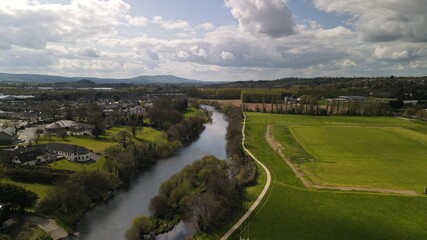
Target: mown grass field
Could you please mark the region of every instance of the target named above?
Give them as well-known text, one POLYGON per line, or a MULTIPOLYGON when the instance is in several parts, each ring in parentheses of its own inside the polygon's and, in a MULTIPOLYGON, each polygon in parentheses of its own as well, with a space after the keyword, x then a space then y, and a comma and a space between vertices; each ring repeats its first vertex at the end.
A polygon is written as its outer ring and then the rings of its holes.
POLYGON ((34 192, 39 196, 38 201, 42 200, 46 195, 49 189, 53 188, 53 186, 52 185, 48 185, 32 183, 33 184, 26 183, 16 182, 8 178, 0 178, 0 183, 6 183, 20 186, 26 189, 27 190, 34 192))
MULTIPOLYGON (((427 231, 425 227, 427 219, 427 198, 422 195, 416 196, 406 196, 369 193, 314 190, 305 188, 286 164, 275 151, 270 148, 264 137, 267 125, 274 121, 286 121, 288 116, 280 115, 261 114, 249 113, 246 134, 247 138, 246 145, 249 150, 271 170, 273 181, 270 194, 265 203, 251 219, 243 226, 247 227, 245 235, 235 234, 232 239, 238 239, 241 235, 253 239, 402 239, 427 239, 427 231)), ((391 118, 387 119, 356 119, 343 120, 351 122, 366 122, 380 125, 382 120, 391 125, 401 124, 398 119, 391 118)), ((287 144, 281 136, 275 134, 276 138, 285 146, 290 144, 297 152, 302 150, 301 146, 295 145, 289 138, 287 144)), ((312 156, 308 154, 300 160, 307 163, 312 156)), ((289 116, 294 123, 300 121, 297 116, 289 116)), ((321 126, 318 120, 310 120, 314 117, 303 117, 307 121, 317 122, 321 126)), ((332 122, 337 122, 339 119, 328 119, 332 122)), ((277 132, 277 125, 273 128, 277 132)), ((295 158, 299 155, 295 153, 295 158)), ((237 232, 242 232, 242 228, 237 232)))
MULTIPOLYGON (((422 193, 427 184, 427 135, 407 129, 398 127, 370 127, 366 128, 362 127, 291 127, 291 132, 306 151, 314 157, 317 161, 300 164, 302 169, 314 184, 340 186, 356 186, 412 190, 422 193)), ((275 126, 275 132, 281 132, 280 126, 275 126)))
MULTIPOLYGON (((100 136, 96 138, 92 136, 68 136, 64 139, 56 136, 51 137, 50 141, 47 137, 41 137, 39 143, 41 144, 51 142, 58 142, 78 145, 83 146, 93 151, 98 153, 102 153, 107 148, 117 144, 117 143, 114 139, 114 137, 119 131, 126 130, 130 131, 130 127, 122 126, 120 127, 114 127, 110 129, 106 130, 105 134, 100 136)), ((144 127, 139 131, 137 132, 136 137, 131 140, 136 141, 140 141, 161 142, 165 143, 167 140, 165 133, 154 129, 149 127, 144 127)))
POLYGON ((64 170, 69 170, 77 172, 85 171, 89 172, 98 171, 104 171, 105 169, 104 170, 105 157, 101 155, 99 159, 94 163, 82 164, 84 163, 78 163, 72 162, 68 160, 62 160, 50 163, 49 166, 50 168, 64 170))

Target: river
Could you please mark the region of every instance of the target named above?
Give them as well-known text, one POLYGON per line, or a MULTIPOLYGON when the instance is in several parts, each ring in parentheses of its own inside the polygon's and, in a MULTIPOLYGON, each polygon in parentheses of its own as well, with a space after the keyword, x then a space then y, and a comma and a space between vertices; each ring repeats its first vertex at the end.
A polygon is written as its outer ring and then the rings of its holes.
MULTIPOLYGON (((130 188, 125 191, 121 191, 114 196, 107 204, 101 205, 88 212, 79 224, 77 230, 81 234, 79 239, 86 240, 117 240, 124 239, 124 233, 130 226, 133 219, 141 214, 149 215, 149 202, 158 192, 161 183, 168 179, 174 174, 180 171, 182 168, 207 155, 213 155, 220 159, 226 159, 226 128, 228 124, 223 115, 209 106, 203 106, 212 112, 212 122, 207 124, 205 129, 196 141, 182 149, 175 155, 159 161, 142 173, 132 184, 130 188)), ((184 239, 190 234, 188 229, 184 223, 180 223, 175 229, 166 235, 162 235, 161 239, 184 239)))

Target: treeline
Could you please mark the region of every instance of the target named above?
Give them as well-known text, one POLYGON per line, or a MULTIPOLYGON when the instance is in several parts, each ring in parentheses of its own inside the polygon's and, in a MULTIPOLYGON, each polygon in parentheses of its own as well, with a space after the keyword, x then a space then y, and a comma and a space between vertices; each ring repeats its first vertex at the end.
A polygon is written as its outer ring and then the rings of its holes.
POLYGON ((202 99, 240 99, 241 93, 244 89, 242 88, 190 88, 186 90, 186 92, 188 96, 194 97, 202 99))
POLYGON ((339 96, 367 96, 366 90, 357 88, 335 89, 330 89, 322 87, 318 87, 314 88, 300 88, 278 89, 246 89, 242 91, 241 98, 242 103, 282 103, 285 101, 285 97, 298 98, 302 96, 310 96, 314 97, 318 99, 323 98, 335 98, 339 96))
POLYGON ((192 88, 187 90, 187 94, 192 97, 203 99, 241 99, 242 103, 260 103, 264 102, 267 103, 283 101, 285 97, 290 97, 297 98, 303 95, 310 95, 318 97, 333 98, 344 95, 368 96, 369 92, 362 88, 351 87, 345 88, 339 88, 323 86, 294 86, 296 87, 282 88, 206 88, 200 88, 202 89, 192 88))
POLYGON ((69 176, 67 180, 55 183, 54 187, 48 191, 46 197, 37 205, 36 210, 41 213, 61 219, 69 225, 74 226, 78 220, 88 209, 93 207, 99 203, 105 202, 108 198, 112 196, 113 191, 119 187, 120 182, 117 176, 113 174, 102 172, 77 172, 69 176))
POLYGON ((393 102, 375 102, 353 101, 345 101, 322 99, 320 99, 316 96, 304 95, 299 98, 299 101, 290 101, 278 102, 264 103, 250 107, 250 106, 243 104, 243 109, 246 111, 294 114, 319 115, 344 115, 355 116, 359 115, 368 116, 386 116, 395 114, 402 106, 393 102))
POLYGON ((241 188, 253 182, 256 177, 257 171, 256 165, 252 159, 248 156, 245 153, 242 146, 242 126, 243 118, 241 108, 230 105, 225 105, 221 107, 222 111, 226 116, 229 123, 227 129, 226 140, 227 138, 227 146, 226 144, 228 159, 230 163, 230 172, 231 176, 236 182, 239 188, 241 188))
POLYGON ((292 95, 292 93, 279 89, 247 89, 242 91, 241 95, 241 99, 242 103, 261 103, 265 102, 269 103, 272 102, 276 103, 280 101, 284 98, 285 95, 292 95))
POLYGON ((303 89, 296 97, 303 95, 313 95, 332 98, 341 95, 361 95, 365 96, 369 95, 374 97, 387 98, 395 98, 403 100, 427 99, 427 77, 397 77, 392 76, 388 77, 366 78, 321 77, 317 78, 286 78, 270 81, 241 81, 229 83, 217 84, 210 86, 212 88, 225 88, 248 89, 255 89, 259 88, 270 89, 303 89))
POLYGON ((178 141, 174 140, 169 142, 136 142, 131 144, 125 148, 120 145, 112 146, 105 150, 106 161, 105 164, 107 171, 116 175, 126 184, 128 184, 131 178, 139 171, 143 170, 149 165, 153 164, 156 160, 173 155, 176 151, 182 147, 182 144, 178 141))
POLYGON ((2 175, 3 175, 17 182, 32 183, 48 184, 52 184, 56 182, 66 180, 72 172, 72 171, 63 170, 59 170, 45 167, 35 166, 14 165, 8 164, 3 168, 2 175))
POLYGON ((183 144, 186 145, 190 143, 199 137, 200 133, 203 131, 206 121, 205 117, 199 116, 195 116, 190 118, 182 120, 181 122, 173 125, 169 127, 168 131, 167 129, 168 140, 172 142, 175 141, 179 141, 183 144))

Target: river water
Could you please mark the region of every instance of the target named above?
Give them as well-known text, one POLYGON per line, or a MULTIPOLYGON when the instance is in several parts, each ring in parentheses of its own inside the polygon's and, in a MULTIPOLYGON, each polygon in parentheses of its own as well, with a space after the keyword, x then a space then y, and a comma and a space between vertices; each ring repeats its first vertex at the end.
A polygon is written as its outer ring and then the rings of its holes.
MULTIPOLYGON (((175 155, 166 159, 160 160, 147 170, 142 173, 131 185, 129 189, 117 193, 107 204, 99 206, 87 213, 78 226, 77 230, 80 234, 80 239, 85 240, 117 240, 124 239, 124 233, 130 226, 133 219, 141 214, 149 215, 149 202, 158 192, 161 183, 168 179, 174 174, 180 171, 182 168, 207 155, 213 155, 220 159, 226 159, 226 128, 228 124, 224 119, 223 114, 219 113, 209 106, 203 106, 213 112, 212 117, 212 123, 208 123, 198 139, 190 145, 182 149, 175 155)), ((191 234, 191 229, 185 224, 181 222, 175 229, 167 234, 161 236, 162 240, 170 239, 179 240, 184 239, 191 234)))

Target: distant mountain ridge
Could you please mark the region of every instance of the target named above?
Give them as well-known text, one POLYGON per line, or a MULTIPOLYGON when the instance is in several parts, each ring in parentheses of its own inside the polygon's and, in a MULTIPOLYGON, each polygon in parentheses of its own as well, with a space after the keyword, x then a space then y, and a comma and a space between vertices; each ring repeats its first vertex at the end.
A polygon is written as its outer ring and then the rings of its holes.
POLYGON ((207 83, 202 81, 184 78, 179 77, 171 75, 146 75, 130 78, 125 78, 121 79, 115 78, 104 78, 82 77, 67 77, 50 75, 28 74, 20 74, 0 73, 0 82, 12 82, 35 83, 45 83, 74 82, 83 80, 84 81, 91 81, 98 84, 124 83, 141 84, 200 84, 207 83))

